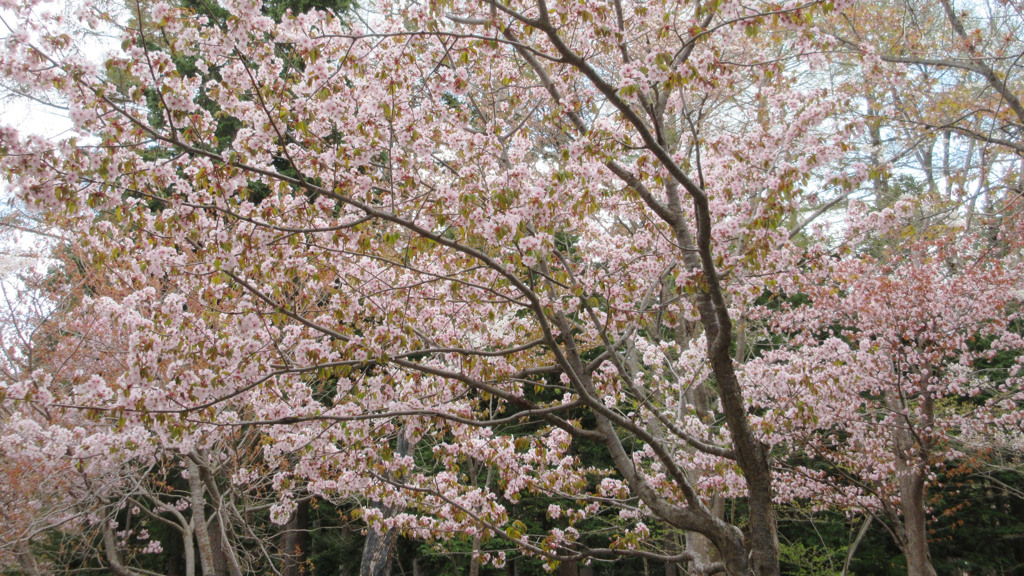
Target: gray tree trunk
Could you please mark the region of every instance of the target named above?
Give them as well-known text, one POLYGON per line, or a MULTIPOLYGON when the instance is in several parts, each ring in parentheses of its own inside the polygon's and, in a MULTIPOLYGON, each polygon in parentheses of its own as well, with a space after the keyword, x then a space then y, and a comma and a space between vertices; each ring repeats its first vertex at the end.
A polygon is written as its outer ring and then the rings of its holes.
MULTIPOLYGON (((360 569, 360 576, 391 576, 399 534, 392 530, 381 531, 371 528, 368 532, 363 551, 360 569)), ((396 453, 402 456, 408 455, 412 447, 406 438, 404 430, 399 433, 396 443, 396 453)), ((380 506, 385 519, 390 517, 400 511, 391 507, 380 506)))
POLYGON ((188 460, 189 483, 191 494, 192 523, 196 542, 199 552, 200 564, 203 576, 223 576, 222 572, 218 572, 214 558, 214 553, 205 511, 206 505, 204 493, 204 488, 199 465, 189 457, 188 460))

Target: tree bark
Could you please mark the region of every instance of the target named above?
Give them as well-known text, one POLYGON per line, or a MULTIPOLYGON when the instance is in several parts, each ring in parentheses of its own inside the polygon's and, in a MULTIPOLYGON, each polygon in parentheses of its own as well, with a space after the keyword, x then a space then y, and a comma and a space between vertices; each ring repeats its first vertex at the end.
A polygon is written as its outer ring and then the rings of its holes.
POLYGON ((923 475, 916 470, 900 476, 899 484, 905 537, 904 553, 907 560, 908 576, 937 576, 931 561, 927 535, 926 517, 924 500, 925 486, 923 475))
MULTIPOLYGON (((694 560, 690 562, 690 570, 695 571, 701 567, 709 565, 717 560, 716 550, 712 542, 707 537, 696 532, 689 531, 685 533, 685 550, 694 554, 694 560)), ((712 515, 720 519, 724 519, 724 498, 716 494, 712 499, 710 508, 712 515)))
MULTIPOLYGON (((391 576, 391 571, 398 538, 397 532, 393 530, 381 531, 371 528, 368 532, 363 551, 360 569, 360 576, 391 576)), ((388 517, 393 511, 387 510, 384 517, 388 517)))
POLYGON ((195 548, 193 544, 193 531, 190 525, 185 524, 183 527, 182 538, 185 566, 185 576, 195 576, 196 572, 195 552, 195 548))
MULTIPOLYGON (((721 395, 724 415, 733 438, 737 459, 748 487, 749 523, 748 543, 752 573, 761 576, 779 576, 779 548, 776 516, 774 507, 771 471, 764 446, 757 440, 750 428, 740 386, 726 345, 723 349, 711 350, 712 364, 721 395)), ((728 558, 725 557, 728 575, 734 574, 728 558)), ((722 546, 715 544, 722 552, 722 546)))
MULTIPOLYGON (((918 445, 911 430, 910 421, 893 426, 895 461, 900 498, 901 526, 901 547, 907 560, 908 576, 937 576, 930 558, 927 534, 925 503, 925 472, 920 461, 928 447, 918 445)), ((894 391, 889 391, 886 396, 888 408, 898 414, 908 414, 911 409, 894 391)), ((926 394, 921 407, 926 422, 930 421, 931 401, 926 394)), ((922 382, 927 382, 929 374, 927 370, 922 376, 922 382)))
POLYGON ((228 574, 232 576, 242 576, 241 568, 237 553, 227 532, 226 520, 228 516, 225 512, 225 501, 218 487, 210 465, 205 460, 201 463, 197 462, 203 483, 210 496, 214 511, 208 523, 208 532, 210 536, 215 568, 218 574, 228 574))
MULTIPOLYGON (((370 528, 364 545, 360 570, 360 576, 390 576, 395 555, 399 535, 396 531, 370 528)), ((404 430, 399 433, 396 443, 396 453, 402 456, 408 455, 412 447, 406 438, 404 430)), ((381 506, 384 518, 388 518, 399 511, 391 507, 381 506)))
POLYGON ((579 566, 577 561, 573 560, 561 562, 558 569, 558 576, 579 576, 579 566))
POLYGON ((209 534, 215 574, 229 574, 229 566, 228 555, 230 552, 228 548, 229 545, 223 537, 223 528, 219 520, 219 515, 215 513, 210 516, 208 523, 208 534, 209 534))
POLYGON ((187 458, 191 496, 192 524, 196 542, 199 552, 200 564, 203 576, 224 576, 223 573, 217 571, 214 554, 205 512, 206 505, 204 494, 204 487, 199 466, 192 458, 187 458))
POLYGON ((471 553, 469 572, 469 576, 479 576, 480 568, 479 554, 481 549, 482 541, 481 536, 478 532, 473 538, 471 553))
POLYGON ((301 576, 302 566, 306 560, 309 544, 309 536, 308 532, 309 522, 309 502, 306 498, 298 502, 298 506, 290 519, 282 536, 282 542, 281 546, 284 557, 281 574, 285 576, 301 576))

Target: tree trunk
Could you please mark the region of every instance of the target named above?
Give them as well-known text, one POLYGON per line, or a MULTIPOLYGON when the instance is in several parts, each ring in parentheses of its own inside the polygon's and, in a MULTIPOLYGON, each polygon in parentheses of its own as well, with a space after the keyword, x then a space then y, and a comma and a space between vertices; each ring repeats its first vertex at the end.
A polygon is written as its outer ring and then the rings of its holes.
MULTIPOLYGON (((667 531, 664 537, 664 548, 667 554, 675 554, 681 551, 683 545, 680 541, 680 534, 673 530, 667 531)), ((664 576, 679 576, 677 564, 673 562, 666 562, 664 565, 664 576)), ((582 568, 580 576, 584 575, 582 568)))
POLYGON ((558 569, 558 576, 579 576, 579 566, 577 561, 573 560, 561 562, 558 569))
POLYGON ((196 542, 199 552, 200 564, 203 576, 223 576, 223 574, 217 571, 209 529, 206 519, 204 489, 199 465, 189 457, 188 460, 189 483, 191 494, 192 523, 196 542))
POLYGON ((908 576, 936 576, 936 571, 932 565, 927 537, 926 517, 924 500, 925 486, 923 474, 918 471, 914 470, 900 476, 899 484, 905 537, 904 553, 907 560, 908 576))
POLYGON ((306 560, 309 544, 308 528, 309 524, 309 501, 304 499, 299 502, 296 510, 290 519, 282 536, 282 542, 281 546, 284 557, 281 574, 285 576, 300 576, 302 572, 302 566, 306 560))
MULTIPOLYGON (((725 418, 732 437, 738 461, 748 488, 749 522, 749 532, 746 536, 751 572, 758 576, 779 576, 779 548, 776 516, 774 506, 771 470, 769 465, 765 448, 753 434, 747 420, 745 403, 728 348, 710 351, 714 372, 719 388, 725 418)), ((723 554, 729 576, 744 574, 729 567, 735 559, 727 557, 721 543, 715 545, 723 554)))
MULTIPOLYGON (((732 545, 733 535, 724 534, 714 543, 722 555, 728 576, 751 574, 759 576, 779 576, 779 549, 776 517, 773 499, 772 475, 766 448, 753 433, 747 415, 747 409, 730 350, 735 332, 714 265, 710 244, 710 212, 704 200, 695 203, 698 225, 697 239, 692 236, 682 216, 681 206, 673 207, 675 236, 682 251, 681 256, 687 267, 704 272, 709 287, 696 297, 697 310, 707 339, 707 353, 716 382, 725 422, 731 436, 736 459, 748 488, 749 532, 742 544, 749 553, 749 564, 747 558, 740 559, 736 550, 726 551, 723 547, 732 545)), ((667 189, 678 189, 677 185, 670 181, 667 189)))
POLYGON ((477 533, 473 539, 470 562, 469 572, 469 576, 479 576, 480 568, 479 554, 481 549, 482 541, 480 533, 477 533))
MULTIPOLYGON (((398 537, 397 531, 391 530, 382 532, 372 527, 368 532, 363 551, 360 569, 360 576, 390 576, 398 537)), ((389 516, 394 511, 386 510, 385 517, 389 516)))
MULTIPOLYGON (((393 530, 379 531, 372 527, 368 532, 363 551, 360 569, 360 576, 390 576, 394 559, 399 536, 398 532, 393 530)), ((396 454, 403 456, 408 455, 412 447, 406 438, 404 430, 399 433, 396 443, 396 454)), ((399 511, 390 507, 381 506, 384 518, 388 518, 399 511)))
POLYGON ((193 531, 190 525, 184 525, 182 534, 183 554, 185 565, 185 576, 195 576, 196 572, 195 559, 195 548, 193 542, 193 531))
MULTIPOLYGON (((698 530, 711 538, 721 553, 728 576, 780 576, 777 524, 773 500, 772 476, 766 448, 753 433, 747 414, 747 408, 730 353, 734 333, 712 248, 712 214, 706 191, 688 176, 666 148, 663 138, 663 107, 650 110, 655 130, 634 114, 633 107, 619 96, 617 89, 560 37, 556 26, 544 18, 529 23, 545 33, 565 62, 583 74, 614 107, 625 114, 659 164, 668 172, 669 179, 665 181, 665 204, 659 203, 627 170, 611 161, 606 166, 640 194, 661 219, 672 227, 680 256, 686 268, 703 272, 703 287, 695 296, 698 313, 707 337, 707 352, 719 391, 723 415, 732 440, 736 460, 748 487, 750 533, 746 539, 736 528, 701 512, 679 514, 655 493, 637 473, 635 465, 618 444, 619 440, 607 419, 598 414, 597 429, 604 437, 616 467, 649 506, 656 505, 663 510, 655 514, 677 517, 673 524, 681 528, 698 530), (691 201, 696 234, 690 233, 690 218, 683 206, 682 186, 691 201)), ((546 75, 546 70, 529 51, 520 49, 519 53, 541 77, 544 85, 555 102, 561 101, 561 94, 546 75)), ((571 338, 567 338, 565 352, 578 379, 584 372, 571 338)), ((581 133, 587 131, 585 122, 570 111, 569 118, 581 133)), ((560 317, 556 323, 564 336, 574 331, 570 324, 560 317)), ((579 394, 593 397, 592 390, 580 389, 579 394)), ((511 41, 516 38, 507 29, 505 34, 511 41)), ((588 387, 584 382, 577 382, 577 386, 588 387)))
POLYGON ((229 574, 229 564, 227 556, 230 551, 227 549, 228 545, 222 536, 222 527, 217 514, 212 514, 208 522, 208 532, 210 539, 214 568, 216 574, 229 574))
MULTIPOLYGON (((907 560, 908 576, 937 576, 930 558, 927 534, 925 503, 925 473, 921 460, 928 447, 918 445, 910 428, 912 424, 908 421, 894 426, 893 434, 894 438, 895 466, 897 474, 900 497, 901 527, 901 547, 907 560)), ((911 408, 891 389, 886 395, 887 407, 898 414, 909 414, 911 408)), ((932 408, 930 398, 926 394, 922 401, 921 412, 926 424, 929 422, 932 408)), ((926 383, 930 374, 925 370, 921 380, 926 383)))
POLYGON ((871 178, 872 186, 875 196, 875 209, 883 209, 892 205, 896 199, 891 197, 888 179, 883 169, 885 162, 883 147, 883 141, 881 133, 881 118, 879 114, 879 105, 874 95, 869 92, 866 96, 868 110, 867 129, 870 139, 870 160, 872 172, 871 178))
POLYGON ((867 515, 854 540, 848 549, 842 571, 841 576, 847 576, 849 569, 851 563, 861 542, 866 534, 875 516, 867 515))
MULTIPOLYGON (((711 541, 707 537, 696 532, 689 531, 685 533, 685 541, 686 551, 695 555, 694 559, 690 564, 690 571, 697 571, 699 567, 708 566, 717 560, 716 548, 711 541)), ((715 495, 712 499, 710 510, 715 517, 720 519, 724 519, 724 498, 719 495, 715 495)))
POLYGON ((228 574, 232 576, 243 576, 237 553, 227 532, 225 508, 225 502, 217 484, 210 466, 205 461, 198 464, 202 480, 210 496, 214 511, 209 520, 207 529, 210 536, 216 574, 228 574))

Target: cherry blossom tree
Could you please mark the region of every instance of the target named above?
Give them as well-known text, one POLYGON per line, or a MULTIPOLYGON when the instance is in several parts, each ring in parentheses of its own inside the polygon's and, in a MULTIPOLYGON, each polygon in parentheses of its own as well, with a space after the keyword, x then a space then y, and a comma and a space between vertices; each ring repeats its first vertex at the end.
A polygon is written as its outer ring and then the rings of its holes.
MULTIPOLYGON (((794 335, 785 345, 747 364, 744 374, 751 384, 752 402, 766 410, 761 425, 776 444, 803 456, 788 473, 805 481, 778 482, 780 486, 811 492, 793 495, 841 509, 866 510, 888 521, 907 560, 908 574, 935 574, 929 555, 927 489, 937 481, 937 472, 963 456, 964 438, 1020 436, 1019 407, 1022 399, 1019 378, 1022 343, 1019 327, 1020 281, 1017 267, 992 256, 992 248, 982 239, 960 233, 940 240, 905 238, 877 255, 867 254, 839 261, 826 257, 808 270, 790 290, 799 290, 807 302, 764 312, 774 330, 794 335), (1010 377, 991 378, 985 366, 995 355, 1008 352, 1016 357, 1010 377)), ((915 213, 904 200, 893 208, 854 219, 850 230, 877 234, 886 228, 905 234, 915 213)))
MULTIPOLYGON (((841 379, 812 358, 816 345, 800 350, 802 367, 831 374, 808 382, 830 389, 832 381, 854 397, 846 397, 846 416, 856 413, 884 451, 894 454, 887 473, 874 461, 845 443, 832 453, 847 452, 842 484, 874 499, 873 510, 888 520, 914 574, 934 574, 928 555, 925 491, 937 481, 936 470, 965 456, 960 450, 1001 437, 1011 446, 1019 440, 1017 380, 985 367, 994 355, 1019 356, 1015 315, 1019 308, 1018 247, 1020 157, 1018 79, 1013 61, 1021 52, 1019 7, 1009 3, 958 4, 953 2, 925 3, 907 1, 857 6, 822 27, 855 56, 841 78, 850 93, 862 94, 874 205, 881 210, 900 200, 902 207, 898 218, 889 209, 870 216, 861 204, 848 244, 872 252, 872 258, 845 258, 856 278, 826 264, 829 276, 814 279, 838 292, 828 296, 812 285, 797 289, 814 295, 812 307, 827 315, 824 323, 809 321, 804 327, 832 336, 830 362, 848 369, 841 379), (930 322, 940 333, 897 336, 910 319, 930 322), (869 341, 889 343, 854 353, 861 334, 869 341), (911 380, 931 382, 913 394, 899 393, 911 380), (866 370, 888 385, 870 387, 857 369, 866 370), (872 228, 878 229, 869 249, 858 241, 872 228), (858 333, 831 334, 837 325, 858 333), (904 423, 892 423, 892 414, 903 414, 904 423), (888 386, 890 397, 872 395, 888 386), (871 471, 867 480, 861 470, 866 463, 871 471), (863 417, 879 410, 889 416, 863 417), (885 325, 890 336, 878 338, 885 325), (868 304, 885 307, 872 313, 868 304)), ((816 426, 801 416, 796 419, 812 434, 854 429, 833 419, 816 426)))
POLYGON ((272 540, 281 529, 266 530, 252 520, 276 502, 269 479, 249 483, 243 492, 230 483, 241 462, 250 468, 259 464, 259 431, 238 428, 198 430, 196 436, 180 434, 180 429, 132 422, 103 408, 104 378, 124 371, 125 350, 130 347, 131 332, 103 315, 103 306, 118 297, 98 275, 76 273, 81 252, 66 244, 53 252, 62 258, 43 276, 21 278, 19 303, 9 306, 4 330, 23 336, 24 342, 8 348, 4 411, 0 424, 0 469, 4 473, 5 533, 3 552, 29 574, 73 572, 76 562, 92 562, 120 576, 144 574, 145 557, 163 552, 165 547, 182 551, 180 558, 168 558, 169 571, 180 564, 182 574, 236 574, 267 571, 289 556, 272 540), (16 375, 28 373, 36 385, 26 388, 16 375), (172 537, 158 541, 150 533, 157 530, 172 537), (53 541, 72 542, 74 548, 52 546, 53 541))
MULTIPOLYGON (((512 551, 487 546, 498 536, 548 564, 634 557, 691 563, 694 573, 779 574, 776 502, 806 496, 821 480, 773 470, 768 450, 784 445, 760 409, 779 411, 786 399, 746 381, 760 369, 785 386, 784 371, 762 361, 743 371, 747 317, 761 295, 789 285, 810 258, 801 232, 864 181, 869 170, 848 157, 861 123, 845 117, 846 97, 818 82, 838 41, 818 33, 815 22, 847 6, 834 2, 740 3, 378 2, 344 23, 328 11, 287 14, 277 23, 250 0, 224 2, 224 19, 159 2, 126 25, 92 3, 67 16, 35 1, 4 3, 13 14, 0 65, 7 82, 64 99, 77 135, 57 143, 0 128, 0 167, 21 199, 74 239, 80 265, 101 280, 102 293, 86 294, 70 314, 92 346, 77 371, 21 371, 4 382, 5 401, 45 409, 56 406, 101 418, 108 465, 177 459, 186 463, 193 511, 222 513, 220 497, 198 481, 242 431, 258 430, 263 450, 231 468, 231 489, 257 493, 268 480, 277 498, 270 518, 284 525, 306 496, 358 505, 357 513, 381 539, 401 534, 424 539, 474 538, 478 564, 504 565, 512 551), (122 46, 93 63, 76 49, 67 27, 118 27, 122 46), (660 549, 648 524, 658 522, 703 537, 718 555, 660 549), (514 503, 536 495, 557 499, 547 512, 553 528, 534 534, 512 514, 514 503), (749 512, 744 530, 715 513, 716 497, 745 498, 749 512), (575 451, 581 445, 598 446, 608 466, 585 465, 575 451), (218 139, 217 123, 228 117, 241 126, 226 142, 218 139), (606 521, 613 531, 591 535, 578 528, 594 518, 606 521), (465 472, 483 466, 490 482, 465 472)), ((877 454, 890 461, 927 475, 909 447, 877 454)), ((853 269, 875 264, 856 258, 834 280, 854 282, 853 269)), ((848 304, 823 300, 821 322, 848 304)), ((794 346, 795 358, 833 343, 794 346)), ((894 372, 920 383, 918 365, 894 372)), ((990 302, 985 322, 1006 308, 990 302)))

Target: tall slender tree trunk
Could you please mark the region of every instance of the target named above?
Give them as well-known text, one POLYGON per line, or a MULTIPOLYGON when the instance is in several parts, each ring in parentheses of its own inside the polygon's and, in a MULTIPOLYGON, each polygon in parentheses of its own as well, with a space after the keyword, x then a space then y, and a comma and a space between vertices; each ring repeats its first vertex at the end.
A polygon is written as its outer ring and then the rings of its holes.
POLYGON ((231 574, 231 576, 239 576, 230 572, 230 564, 228 559, 230 552, 229 545, 223 536, 223 528, 220 521, 219 514, 215 513, 210 516, 208 523, 208 531, 210 538, 212 555, 216 574, 231 574))
POLYGON ((187 458, 191 496, 192 523, 203 576, 223 576, 217 570, 214 557, 214 553, 205 511, 206 505, 200 467, 192 458, 187 458))
MULTIPOLYGON (((894 436, 895 464, 898 480, 901 518, 900 543, 907 561, 908 576, 937 576, 931 561, 927 535, 927 520, 925 508, 925 472, 921 460, 929 447, 919 445, 910 428, 910 421, 896 425, 893 431, 894 436)), ((895 391, 890 390, 886 395, 887 407, 897 414, 909 414, 911 408, 897 396, 895 391)), ((920 408, 925 425, 930 422, 932 409, 930 397, 925 394, 920 408)), ((927 382, 930 372, 926 370, 922 376, 922 381, 927 382)))
POLYGON ((284 554, 284 560, 281 572, 282 576, 300 576, 302 572, 302 567, 305 562, 309 545, 308 529, 309 525, 309 500, 301 500, 286 527, 286 531, 282 535, 281 549, 284 554))
POLYGON ((217 485, 212 468, 205 460, 199 460, 203 453, 196 453, 197 463, 203 484, 210 498, 203 498, 204 502, 211 504, 213 511, 207 523, 207 529, 210 539, 216 574, 227 574, 231 576, 243 576, 237 552, 232 545, 232 539, 228 536, 226 523, 225 501, 217 485))
MULTIPOLYGON (((779 548, 776 513, 773 498, 772 476, 766 446, 756 438, 750 428, 739 382, 734 369, 733 360, 724 344, 719 348, 709 344, 709 354, 719 390, 724 416, 733 439, 737 461, 741 468, 748 488, 749 530, 746 535, 746 546, 749 551, 750 573, 759 576, 780 576, 779 548)), ((722 543, 715 546, 722 552, 729 575, 744 573, 729 567, 736 560, 726 556, 722 543)))
MULTIPOLYGON (((395 557, 395 553, 399 536, 398 532, 394 530, 379 530, 371 528, 368 532, 364 546, 360 568, 360 576, 390 576, 395 557)), ((396 443, 396 453, 402 456, 408 455, 413 447, 406 438, 404 430, 399 433, 396 443)), ((391 507, 382 506, 383 518, 388 518, 400 511, 391 507)))
POLYGON ((858 531, 854 540, 848 548, 842 571, 841 576, 848 576, 849 568, 859 546, 867 532, 875 516, 868 514, 858 531))
MULTIPOLYGON (((192 538, 195 532, 189 523, 179 522, 181 526, 181 557, 184 561, 185 569, 185 576, 196 576, 196 545, 192 538)), ((168 571, 169 575, 172 572, 168 571)))
MULTIPOLYGON (((397 532, 393 530, 381 531, 371 528, 368 532, 363 551, 360 569, 360 576, 391 576, 392 565, 393 565, 398 538, 397 532)), ((385 518, 394 512, 386 509, 385 518)))
POLYGON ((190 525, 184 523, 182 533, 183 555, 185 566, 185 576, 196 576, 195 548, 193 538, 194 531, 190 525))
POLYGON ((875 209, 883 209, 893 204, 895 200, 891 195, 888 178, 883 169, 886 162, 883 147, 884 142, 881 133, 881 125, 880 106, 874 94, 869 93, 865 95, 867 102, 867 129, 870 140, 870 158, 872 173, 871 177, 875 198, 875 209))
POLYGON ((482 543, 481 535, 478 532, 473 538, 469 572, 469 576, 479 576, 480 568, 480 562, 478 557, 481 549, 482 543))

